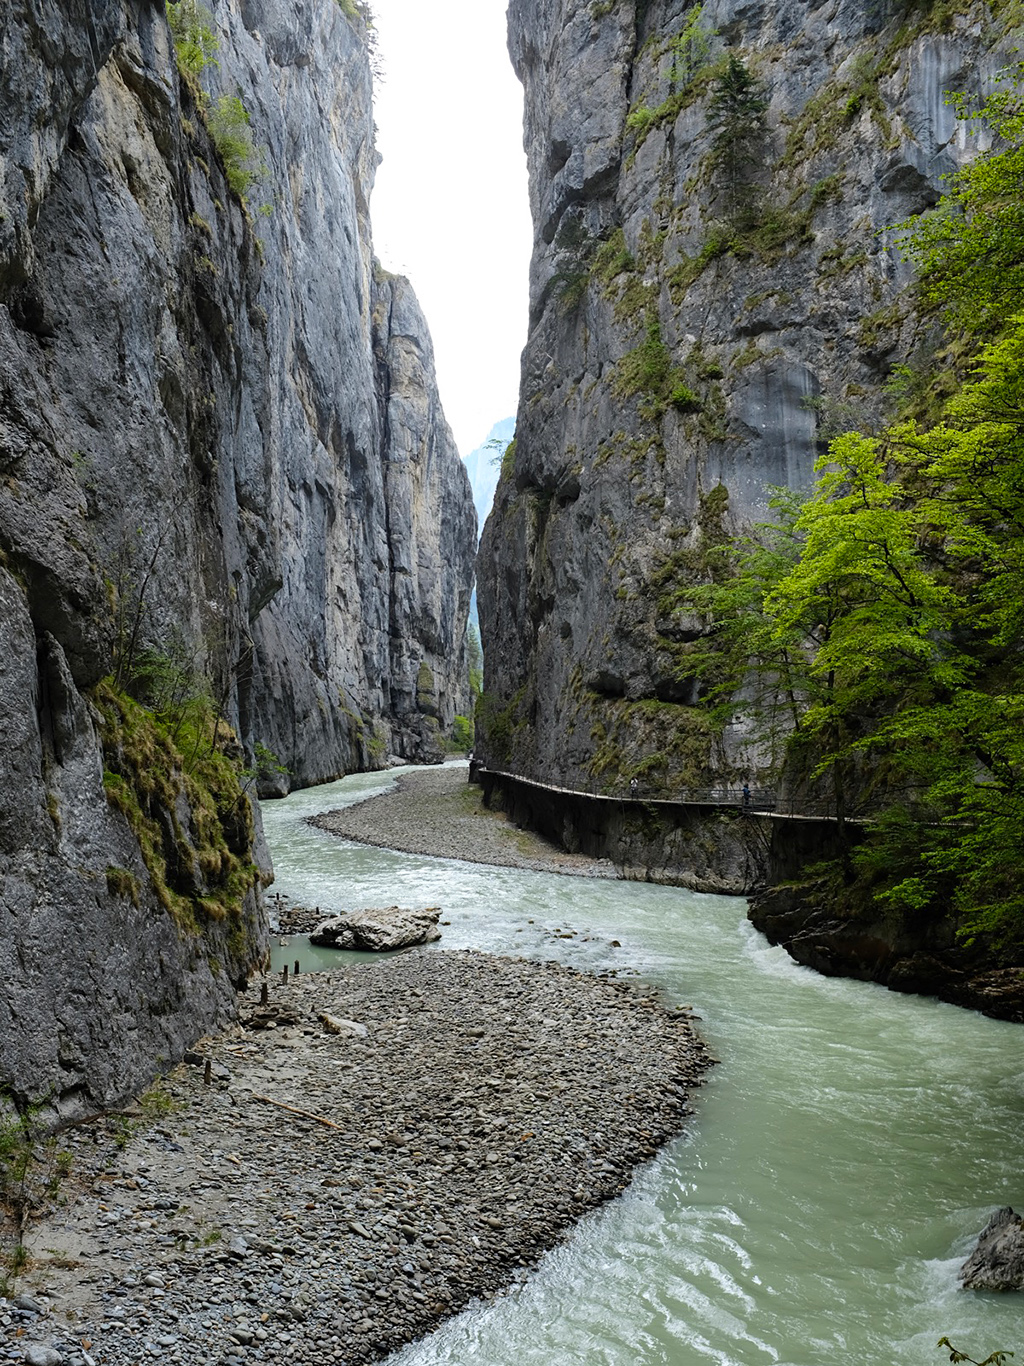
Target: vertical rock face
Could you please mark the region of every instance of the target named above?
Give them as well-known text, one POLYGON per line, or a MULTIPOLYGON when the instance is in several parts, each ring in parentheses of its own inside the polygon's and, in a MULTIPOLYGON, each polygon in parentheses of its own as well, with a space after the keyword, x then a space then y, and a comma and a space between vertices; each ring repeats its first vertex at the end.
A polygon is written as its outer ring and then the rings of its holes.
POLYGON ((482 543, 479 598, 486 664, 487 720, 476 746, 491 767, 577 789, 657 794, 757 780, 767 761, 738 726, 716 733, 703 715, 688 656, 709 623, 679 607, 678 589, 706 579, 713 544, 766 517, 770 486, 808 487, 816 455, 837 430, 877 422, 893 364, 922 358, 935 343, 902 293, 910 277, 886 229, 933 204, 965 146, 944 92, 977 89, 1008 57, 1000 13, 975 2, 924 6, 900 0, 708 0, 702 7, 679 0, 511 0, 509 49, 526 94, 525 134, 536 237, 517 436, 482 543), (709 102, 730 57, 741 59, 768 104, 739 179, 723 150, 709 102))
POLYGON ((280 789, 383 763, 388 753, 431 759, 463 698, 463 641, 476 528, 469 489, 436 396, 428 331, 407 284, 374 268, 367 205, 375 164, 365 26, 332 0, 303 5, 265 0, 213 4, 219 67, 207 71, 211 88, 243 99, 266 170, 243 207, 186 83, 180 81, 162 3, 145 0, 58 0, 43 6, 14 1, 0 17, 0 1042, 0 1087, 73 1105, 102 1103, 126 1091, 233 1009, 234 991, 265 952, 253 804, 203 747, 181 757, 106 679, 118 662, 172 661, 199 678, 250 758, 258 745, 275 752, 288 773, 266 779, 280 789))
POLYGON ((295 785, 317 782, 354 768, 378 767, 390 751, 415 761, 441 758, 439 732, 449 733, 455 711, 464 710, 464 635, 475 548, 475 524, 468 485, 437 397, 429 332, 408 283, 385 276, 373 263, 368 206, 375 168, 370 77, 363 24, 333 0, 298 6, 290 0, 233 0, 215 7, 221 32, 220 69, 209 83, 242 98, 266 161, 266 176, 251 196, 261 256, 257 307, 266 315, 264 345, 272 360, 266 390, 249 401, 263 404, 256 508, 265 523, 254 539, 271 554, 252 620, 253 684, 243 689, 241 730, 277 753, 295 785), (417 678, 424 665, 434 682, 428 710, 416 710, 417 678))

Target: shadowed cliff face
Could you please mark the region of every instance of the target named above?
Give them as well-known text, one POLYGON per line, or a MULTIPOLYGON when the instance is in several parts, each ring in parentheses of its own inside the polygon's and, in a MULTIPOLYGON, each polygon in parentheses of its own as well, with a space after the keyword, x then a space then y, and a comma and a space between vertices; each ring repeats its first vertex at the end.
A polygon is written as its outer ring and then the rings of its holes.
POLYGON ((300 7, 287 0, 247 0, 217 6, 224 55, 214 82, 226 92, 239 91, 266 156, 267 176, 251 198, 271 211, 256 212, 254 233, 263 245, 257 304, 266 312, 265 346, 273 359, 260 422, 266 471, 254 512, 262 513, 271 563, 265 608, 253 614, 254 673, 241 730, 276 751, 297 785, 380 764, 389 751, 415 761, 442 757, 438 731, 449 734, 454 714, 465 709, 464 631, 475 544, 475 521, 468 485, 437 396, 429 331, 409 286, 374 269, 368 207, 376 163, 365 33, 333 0, 300 7), (429 702, 416 706, 417 682, 424 665, 431 678, 429 702))
POLYGON ((290 773, 266 778, 280 789, 383 763, 391 751, 415 760, 440 756, 439 736, 463 707, 464 645, 476 527, 469 488, 437 399, 428 331, 408 284, 374 268, 367 207, 375 163, 365 31, 331 0, 301 6, 265 0, 212 4, 220 43, 211 89, 242 96, 266 169, 244 210, 176 66, 162 5, 142 0, 57 0, 6 7, 0 22, 0 728, 0 1084, 37 1097, 51 1093, 70 1107, 120 1096, 233 1010, 235 989, 265 952, 251 793, 191 782, 197 750, 176 758, 97 687, 130 645, 174 656, 206 679, 211 698, 250 758, 257 743, 273 750, 290 773))
POLYGON ((924 356, 937 339, 914 315, 904 291, 910 276, 885 228, 929 207, 965 148, 944 92, 978 89, 1011 49, 985 6, 807 0, 707 0, 702 11, 679 0, 511 0, 510 50, 526 94, 525 132, 535 229, 529 338, 525 353, 516 445, 483 537, 479 594, 490 720, 477 748, 492 766, 573 788, 624 791, 633 775, 648 793, 758 779, 765 759, 739 727, 717 734, 695 707, 700 685, 687 671, 687 653, 709 623, 677 607, 676 590, 707 578, 709 548, 766 515, 770 485, 807 488, 816 456, 835 432, 878 422, 892 365, 924 356), (723 154, 710 102, 729 55, 739 57, 759 83, 767 105, 739 172, 723 154))

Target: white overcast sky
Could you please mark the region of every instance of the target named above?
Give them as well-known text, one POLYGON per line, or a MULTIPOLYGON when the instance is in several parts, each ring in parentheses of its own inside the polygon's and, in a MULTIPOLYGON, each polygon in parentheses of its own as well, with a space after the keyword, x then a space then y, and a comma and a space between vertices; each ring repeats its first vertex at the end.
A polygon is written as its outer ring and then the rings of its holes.
POLYGON ((383 157, 371 203, 375 252, 386 269, 409 276, 424 309, 433 338, 442 403, 463 456, 481 443, 494 423, 516 413, 520 355, 526 336, 531 231, 522 138, 522 93, 506 53, 506 0, 371 0, 378 44, 376 111, 378 149, 383 157))

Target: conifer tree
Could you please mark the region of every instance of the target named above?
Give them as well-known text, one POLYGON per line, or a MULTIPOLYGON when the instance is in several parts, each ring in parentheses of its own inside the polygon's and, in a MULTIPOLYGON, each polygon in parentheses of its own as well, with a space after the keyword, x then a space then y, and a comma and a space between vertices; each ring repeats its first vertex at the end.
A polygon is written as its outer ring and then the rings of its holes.
POLYGON ((766 125, 765 118, 768 102, 762 86, 739 56, 733 54, 717 84, 709 106, 709 126, 717 130, 713 148, 714 163, 723 173, 725 196, 729 212, 740 217, 752 215, 757 199, 755 172, 760 163, 766 125))

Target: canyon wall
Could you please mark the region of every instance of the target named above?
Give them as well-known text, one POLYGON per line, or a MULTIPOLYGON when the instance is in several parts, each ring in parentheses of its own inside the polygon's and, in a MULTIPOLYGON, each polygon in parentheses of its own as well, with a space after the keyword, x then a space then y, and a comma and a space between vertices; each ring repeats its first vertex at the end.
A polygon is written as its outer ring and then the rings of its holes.
POLYGON ((352 4, 227 0, 211 5, 218 63, 202 72, 213 109, 220 95, 242 99, 263 170, 242 202, 208 130, 196 84, 180 78, 163 4, 147 0, 13 0, 0 19, 0 784, 0 1087, 72 1110, 122 1096, 235 1009, 235 994, 266 951, 260 881, 269 876, 252 796, 383 764, 392 751, 415 761, 440 757, 440 738, 465 704, 464 634, 476 531, 470 490, 438 403, 428 331, 407 281, 386 275, 373 260, 367 207, 375 166, 366 22, 352 4), (173 725, 132 700, 147 669, 167 689, 202 694, 168 703, 173 725), (201 702, 218 721, 209 737, 188 718, 201 702))
MULTIPOLYGON (((949 90, 979 91, 1015 46, 1002 30, 1009 5, 901 0, 706 0, 511 0, 509 43, 526 96, 525 132, 535 232, 528 336, 516 433, 482 543, 479 601, 486 664, 485 699, 477 751, 489 768, 584 792, 663 797, 765 782, 772 757, 742 722, 717 728, 704 709, 690 657, 712 624, 685 606, 685 587, 709 581, 715 547, 767 516, 771 486, 808 489, 815 459, 838 430, 878 425, 894 365, 927 359, 940 338, 916 317, 905 291, 911 275, 888 228, 936 203, 944 176, 967 154, 964 128, 944 99, 949 90), (741 61, 767 106, 751 124, 752 160, 736 170, 713 106, 731 57, 741 61)), ((691 857, 712 877, 716 856, 713 841, 691 857)))

